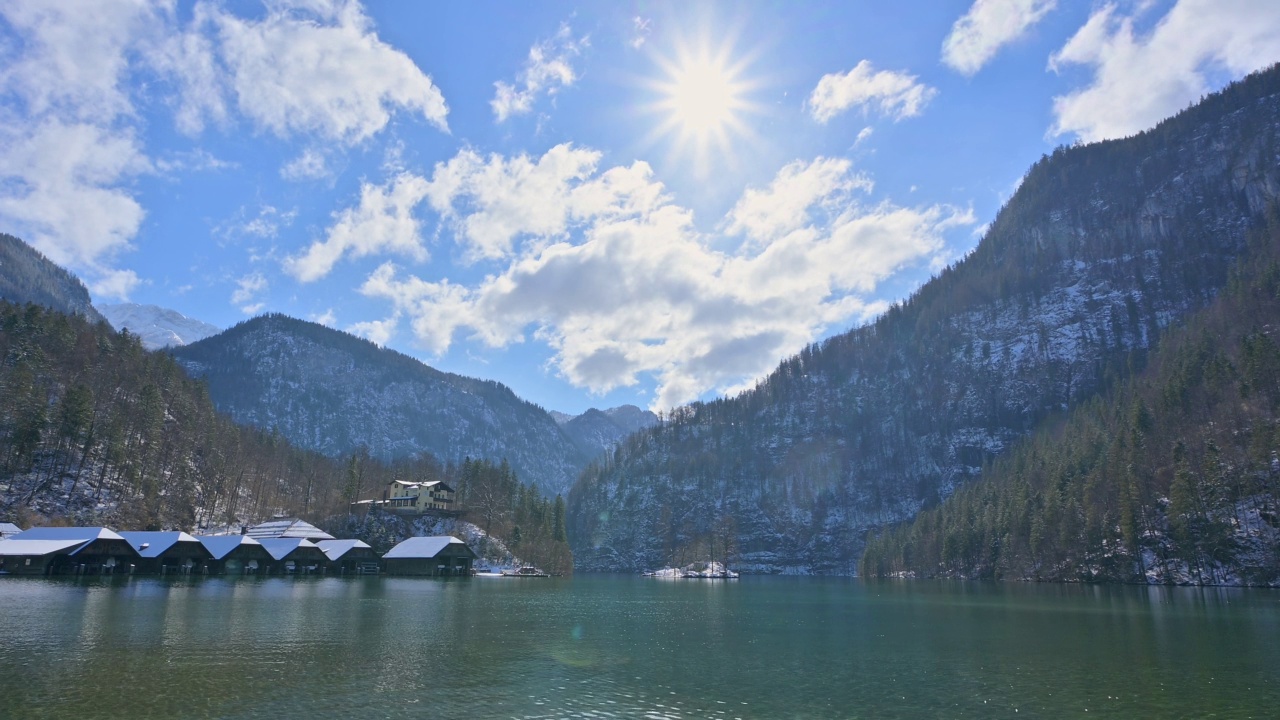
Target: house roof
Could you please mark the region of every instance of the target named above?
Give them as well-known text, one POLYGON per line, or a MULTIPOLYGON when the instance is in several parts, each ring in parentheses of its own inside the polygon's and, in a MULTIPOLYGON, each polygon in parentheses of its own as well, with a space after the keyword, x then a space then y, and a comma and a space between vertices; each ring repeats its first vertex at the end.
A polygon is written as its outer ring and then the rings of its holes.
POLYGON ((195 536, 212 555, 214 559, 220 560, 242 545, 261 545, 257 539, 244 535, 232 535, 210 536, 195 536))
POLYGON ((281 560, 300 549, 311 548, 318 549, 316 545, 305 538, 263 538, 258 541, 271 555, 276 560, 281 560))
POLYGON ((403 541, 384 554, 384 559, 408 558, 434 558, 447 547, 452 544, 456 544, 466 548, 466 544, 457 538, 449 536, 436 536, 434 537, 412 537, 403 541))
POLYGON ((410 481, 394 480, 391 484, 407 487, 428 488, 432 488, 436 486, 440 486, 444 489, 448 490, 452 492, 452 488, 443 482, 438 480, 432 481, 416 482, 410 481))
POLYGON ((256 539, 273 538, 302 538, 312 540, 320 540, 335 539, 333 536, 306 522, 296 518, 283 518, 262 523, 248 528, 245 534, 256 539))
POLYGON ((142 558, 156 558, 178 543, 200 543, 198 539, 184 532, 177 531, 163 532, 141 531, 123 531, 120 533, 138 553, 142 558))
POLYGON ((64 540, 7 540, 0 540, 0 557, 27 556, 43 556, 83 546, 86 542, 80 539, 64 540))
POLYGON ((23 532, 16 524, 5 522, 7 523, 0 523, 0 538, 5 538, 23 532))
POLYGON ((315 543, 325 554, 329 560, 334 561, 339 559, 347 553, 356 548, 367 548, 371 549, 371 546, 362 541, 353 539, 337 539, 333 540, 323 540, 315 543))

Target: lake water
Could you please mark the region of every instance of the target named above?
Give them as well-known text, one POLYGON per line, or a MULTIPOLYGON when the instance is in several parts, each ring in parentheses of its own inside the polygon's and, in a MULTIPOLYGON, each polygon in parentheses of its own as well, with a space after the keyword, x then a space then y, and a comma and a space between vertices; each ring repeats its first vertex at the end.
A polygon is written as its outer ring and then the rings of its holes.
POLYGON ((668 581, 618 576, 582 576, 560 579, 279 578, 275 579, 0 579, 0 717, 435 718, 643 717, 647 718, 1276 717, 1280 714, 1280 592, 1260 590, 862 581, 849 579, 755 577, 734 581, 668 581))

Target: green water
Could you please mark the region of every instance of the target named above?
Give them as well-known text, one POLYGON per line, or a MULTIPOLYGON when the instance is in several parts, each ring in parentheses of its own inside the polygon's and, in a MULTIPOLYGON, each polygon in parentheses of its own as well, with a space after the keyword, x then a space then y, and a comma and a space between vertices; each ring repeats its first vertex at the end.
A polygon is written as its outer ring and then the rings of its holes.
POLYGON ((857 581, 845 579, 747 578, 736 582, 655 580, 620 576, 580 576, 569 579, 192 579, 61 580, 0 578, 0 717, 473 718, 645 717, 650 718, 1123 717, 1280 717, 1280 592, 1257 590, 857 581))

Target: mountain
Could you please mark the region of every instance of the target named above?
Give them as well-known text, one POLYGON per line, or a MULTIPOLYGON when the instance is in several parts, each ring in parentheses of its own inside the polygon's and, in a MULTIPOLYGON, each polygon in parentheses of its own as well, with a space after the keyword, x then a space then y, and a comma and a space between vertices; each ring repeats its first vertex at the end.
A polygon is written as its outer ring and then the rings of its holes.
POLYGON ((577 416, 553 412, 552 416, 568 436, 587 458, 595 458, 617 446, 620 441, 632 433, 654 425, 659 421, 655 414, 632 405, 625 405, 605 410, 591 409, 577 416))
POLYGON ((996 462, 975 482, 916 519, 870 540, 860 566, 863 575, 1075 581, 1280 585, 1280 336, 1280 224, 1261 231, 1223 293, 1207 308, 1191 317, 1185 327, 1164 334, 1146 369, 1097 400, 1078 407, 1064 423, 1044 430, 996 462))
POLYGON ((87 289, 76 276, 49 260, 42 254, 21 240, 11 235, 0 233, 0 299, 18 304, 33 303, 68 314, 77 314, 85 317, 92 322, 101 322, 105 319, 94 309, 87 289))
POLYGON ((627 438, 613 454, 586 470, 569 495, 568 527, 578 569, 635 570, 663 565, 677 553, 730 555, 742 569, 755 572, 854 573, 868 530, 915 517, 981 474, 983 467, 1023 437, 1141 369, 1152 344, 1167 326, 1206 306, 1223 289, 1252 229, 1265 225, 1280 192, 1280 68, 1252 75, 1136 137, 1061 149, 1035 163, 975 250, 872 323, 807 348, 740 396, 678 408, 656 426, 627 438))
POLYGON ((337 457, 365 448, 373 457, 388 460, 430 453, 447 462, 461 463, 465 458, 507 460, 521 481, 533 483, 549 496, 565 492, 586 461, 578 449, 545 410, 523 400, 501 384, 438 371, 414 359, 337 330, 280 315, 267 315, 243 322, 225 332, 170 351, 191 373, 208 381, 210 395, 217 407, 239 422, 277 431, 297 445, 337 457))
POLYGON ((132 333, 139 336, 144 347, 152 350, 189 344, 220 332, 220 328, 183 315, 173 310, 151 305, 126 303, 97 305, 97 309, 116 330, 128 329, 132 333))

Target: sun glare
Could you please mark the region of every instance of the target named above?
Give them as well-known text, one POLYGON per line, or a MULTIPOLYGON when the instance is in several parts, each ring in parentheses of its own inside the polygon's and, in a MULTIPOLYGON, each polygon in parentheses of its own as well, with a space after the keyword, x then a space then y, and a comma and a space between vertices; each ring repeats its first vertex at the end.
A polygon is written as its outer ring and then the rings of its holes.
POLYGON ((746 97, 752 86, 742 78, 744 62, 730 63, 728 45, 717 51, 680 49, 673 58, 662 58, 658 61, 664 77, 651 83, 658 99, 653 107, 662 119, 649 138, 653 142, 666 137, 672 154, 693 161, 696 174, 705 174, 711 168, 713 155, 733 161, 732 143, 736 140, 752 137, 743 117, 753 110, 746 97))
POLYGON ((677 71, 670 84, 666 104, 669 110, 684 131, 694 135, 704 135, 723 131, 725 125, 733 119, 734 112, 740 103, 739 90, 723 68, 706 61, 696 61, 688 64, 677 71))

